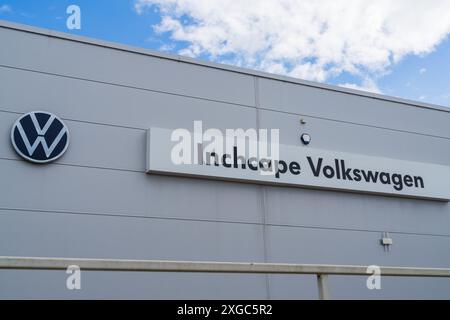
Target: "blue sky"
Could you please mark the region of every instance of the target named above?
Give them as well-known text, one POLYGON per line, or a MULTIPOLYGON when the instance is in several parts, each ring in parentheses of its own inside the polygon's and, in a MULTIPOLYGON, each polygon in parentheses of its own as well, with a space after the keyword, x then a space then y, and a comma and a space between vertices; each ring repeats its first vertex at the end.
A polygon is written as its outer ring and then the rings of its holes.
MULTIPOLYGON (((415 7, 409 2, 403 3, 412 14, 400 22, 396 14, 402 9, 400 0, 394 9, 389 3, 368 9, 362 0, 355 0, 356 16, 367 15, 362 19, 336 21, 333 13, 327 14, 331 6, 325 8, 308 0, 284 0, 282 7, 276 0, 269 0, 257 8, 232 0, 215 1, 139 0, 80 0, 76 1, 56 0, 0 0, 0 19, 150 49, 191 56, 199 59, 225 63, 322 82, 376 92, 450 107, 450 22, 450 6, 445 7, 450 1, 440 2, 441 7, 431 8, 428 17, 419 6, 415 7), (66 7, 76 3, 81 9, 82 30, 67 30, 66 25, 66 7), (279 19, 276 14, 281 15, 286 6, 290 6, 288 14, 298 9, 299 15, 292 14, 293 23, 279 19), (443 22, 437 26, 430 23, 430 17, 443 22), (377 23, 382 27, 370 29, 377 23), (313 28, 318 22, 318 30, 313 28), (314 20, 307 20, 314 15, 314 20), (369 19, 372 24, 365 24, 369 19)), ((345 11, 343 15, 355 16, 355 12, 345 11)))

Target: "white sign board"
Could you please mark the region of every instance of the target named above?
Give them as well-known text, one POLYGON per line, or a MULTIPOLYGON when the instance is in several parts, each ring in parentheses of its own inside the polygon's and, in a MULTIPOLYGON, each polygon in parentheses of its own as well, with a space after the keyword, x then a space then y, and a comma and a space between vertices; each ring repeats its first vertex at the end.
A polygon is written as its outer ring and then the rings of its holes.
POLYGON ((200 163, 194 164, 175 164, 172 155, 173 149, 178 143, 171 140, 172 130, 167 129, 152 128, 148 130, 147 155, 147 173, 178 175, 264 184, 325 189, 406 197, 421 198, 446 201, 450 201, 450 167, 441 165, 416 162, 316 149, 304 146, 279 145, 279 160, 273 163, 274 174, 267 175, 262 173, 263 164, 256 158, 242 159, 232 152, 215 155, 206 153, 200 163), (223 163, 216 162, 217 158, 224 159, 223 163))

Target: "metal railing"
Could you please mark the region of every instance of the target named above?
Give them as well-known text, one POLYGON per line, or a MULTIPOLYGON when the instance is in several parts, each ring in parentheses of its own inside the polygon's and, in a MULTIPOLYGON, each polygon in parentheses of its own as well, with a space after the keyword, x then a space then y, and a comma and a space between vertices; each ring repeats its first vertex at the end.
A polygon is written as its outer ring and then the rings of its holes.
MULTIPOLYGON (((0 257, 0 269, 27 270, 67 270, 68 266, 76 265, 83 271, 113 271, 136 272, 172 272, 195 273, 215 273, 290 274, 316 275, 319 295, 319 299, 329 299, 328 280, 328 275, 365 276, 369 276, 368 266, 342 265, 300 264, 260 263, 234 262, 209 262, 175 261, 137 260, 95 259, 49 258, 9 257, 0 257)), ((450 268, 426 268, 392 267, 380 267, 380 276, 414 277, 450 277, 450 268)))

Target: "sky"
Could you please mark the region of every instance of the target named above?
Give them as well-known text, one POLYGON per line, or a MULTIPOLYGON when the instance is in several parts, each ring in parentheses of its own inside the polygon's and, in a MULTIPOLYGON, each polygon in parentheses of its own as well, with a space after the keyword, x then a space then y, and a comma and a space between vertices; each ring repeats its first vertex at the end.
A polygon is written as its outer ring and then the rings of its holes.
POLYGON ((313 81, 383 94, 450 107, 450 0, 289 0, 56 0, 0 0, 0 19, 169 53, 184 55, 202 60, 218 62, 313 81), (78 5, 81 11, 81 30, 68 30, 66 23, 70 15, 66 13, 68 5, 78 5))

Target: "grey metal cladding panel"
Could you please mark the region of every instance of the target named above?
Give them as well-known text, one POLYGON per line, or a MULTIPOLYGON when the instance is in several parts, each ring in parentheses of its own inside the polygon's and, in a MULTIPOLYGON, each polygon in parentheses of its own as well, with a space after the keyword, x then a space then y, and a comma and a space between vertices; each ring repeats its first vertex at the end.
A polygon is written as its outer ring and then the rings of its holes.
POLYGON ((0 250, 5 256, 69 257, 127 259, 143 259, 193 261, 248 261, 263 262, 262 231, 262 226, 258 225, 192 221, 150 219, 126 217, 92 216, 75 214, 8 211, 0 211, 0 238, 0 250))
POLYGON ((304 117, 308 121, 306 125, 300 125, 300 117, 296 115, 264 110, 260 112, 260 126, 264 128, 280 128, 280 137, 281 143, 292 145, 301 145, 300 137, 302 133, 308 133, 313 138, 310 147, 319 149, 332 150, 412 161, 450 165, 450 139, 428 136, 359 125, 321 119, 304 117))
MULTIPOLYGON (((31 252, 40 256, 73 256, 133 258, 190 260, 195 259, 245 261, 262 261, 262 227, 258 226, 172 221, 151 221, 129 218, 14 212, 1 212, 0 217, 0 250, 10 255, 27 255, 31 252)), ((268 261, 281 262, 304 262, 373 264, 422 266, 423 260, 432 261, 431 267, 444 267, 450 264, 448 250, 449 241, 436 237, 422 237, 402 235, 395 235, 396 242, 389 253, 383 251, 379 244, 377 235, 365 232, 326 230, 305 230, 298 228, 268 227, 268 261)), ((147 296, 173 298, 176 290, 176 298, 199 298, 208 293, 210 298, 224 297, 265 298, 264 277, 230 275, 226 276, 183 275, 155 275, 114 273, 117 278, 106 276, 106 273, 83 273, 84 288, 79 297, 141 297, 145 289, 147 296), (124 286, 124 291, 132 296, 123 295, 114 290, 118 283, 124 286), (187 291, 185 287, 195 281, 199 282, 187 291), (135 285, 140 278, 142 285, 135 285)), ((449 298, 449 281, 436 281, 429 279, 404 281, 382 278, 383 292, 375 292, 365 289, 365 278, 330 277, 331 291, 334 298, 358 297, 363 298, 373 298, 380 294, 384 297, 433 298, 449 298)), ((16 297, 48 297, 61 295, 62 299, 73 297, 64 287, 66 276, 63 272, 21 272, 21 277, 17 276, 18 272, 1 271, 2 288, 8 288, 8 294, 2 294, 1 298, 16 297), (36 290, 24 290, 24 283, 35 283, 36 290)), ((314 283, 310 277, 284 276, 269 276, 270 298, 315 298, 316 291, 314 283)))
MULTIPOLYGON (((379 242, 380 234, 376 233, 339 230, 328 230, 281 227, 268 227, 266 234, 268 246, 267 253, 268 261, 292 263, 310 263, 341 264, 430 267, 450 267, 450 255, 449 251, 450 237, 423 236, 399 234, 390 234, 395 241, 389 252, 385 252, 379 242)), ((366 277, 341 277, 331 276, 330 281, 330 290, 333 298, 360 298, 364 299, 383 298, 450 298, 450 279, 416 279, 406 278, 402 280, 395 278, 382 277, 382 290, 377 292, 376 290, 371 291, 366 288, 366 277)), ((289 298, 299 293, 295 277, 289 276, 285 277, 270 276, 270 284, 272 297, 278 299, 289 298)), ((309 279, 303 282, 306 291, 314 290, 309 279)))
POLYGON ((265 108, 298 114, 329 118, 339 120, 388 128, 416 132, 450 138, 450 113, 411 106, 404 104, 353 95, 279 81, 267 79, 259 79, 259 86, 260 106, 265 108))
POLYGON ((266 187, 266 207, 267 213, 266 222, 270 224, 283 225, 304 226, 322 228, 343 228, 378 231, 377 236, 386 231, 432 234, 450 235, 450 207, 449 203, 361 194, 330 191, 311 190, 296 188, 288 188, 266 187))
MULTIPOLYGON (((372 300, 387 299, 449 299, 450 279, 444 278, 419 278, 381 277, 381 290, 369 290, 366 286, 367 277, 363 276, 330 276, 328 285, 330 293, 332 299, 368 299, 372 300)), ((317 280, 311 276, 301 276, 271 275, 269 277, 270 295, 271 299, 318 299, 317 280)))
MULTIPOLYGON (((176 221, 122 217, 111 217, 62 214, 58 213, 14 212, 0 211, 0 252, 5 255, 20 256, 42 256, 139 259, 237 261, 263 261, 262 227, 253 225, 202 222, 176 221)), ((255 276, 229 275, 177 274, 94 273, 84 272, 82 276, 82 291, 77 295, 65 289, 65 280, 68 276, 63 272, 0 271, 0 282, 2 283, 1 298, 46 298, 50 297, 67 298, 193 298, 266 298, 265 277, 261 275, 255 276), (28 290, 30 282, 34 290, 28 290)))
POLYGON ((137 172, 58 165, 37 166, 22 161, 0 160, 0 189, 2 193, 0 200, 0 208, 71 212, 75 213, 98 214, 186 219, 219 220, 234 222, 261 223, 262 218, 260 206, 261 200, 259 190, 253 185, 234 183, 226 183, 204 180, 153 175, 137 172))
MULTIPOLYGON (((233 222, 262 223, 262 203, 260 187, 255 185, 197 179, 151 175, 142 173, 56 165, 40 167, 20 161, 0 160, 0 175, 8 178, 0 180, 0 189, 2 193, 0 208, 70 212, 79 213, 186 219, 214 220, 233 222), (28 182, 10 184, 12 180, 28 182)), ((400 199, 366 195, 302 189, 298 188, 265 187, 267 191, 265 204, 267 212, 266 223, 273 224, 328 228, 344 228, 438 234, 449 234, 450 221, 448 204, 439 202, 400 199)))
POLYGON ((450 264, 450 253, 448 249, 450 245, 450 237, 444 237, 424 235, 396 234, 390 234, 394 242, 389 252, 385 252, 380 242, 381 234, 361 231, 335 230, 309 229, 278 226, 269 226, 266 233, 268 246, 267 251, 267 258, 269 262, 290 263, 310 263, 325 264, 358 265, 403 266, 413 267, 448 268, 450 264))
POLYGON ((163 299, 178 300, 199 299, 204 300, 217 299, 221 300, 266 299, 267 295, 265 275, 214 274, 136 273, 112 272, 83 272, 81 278, 82 290, 76 290, 70 291, 66 289, 66 280, 68 275, 63 271, 0 271, 0 282, 2 286, 0 293, 0 299, 116 299, 163 299))
MULTIPOLYGON (((450 207, 449 203, 359 194, 291 188, 266 187, 267 222, 273 224, 334 228, 346 228, 370 230, 441 234, 450 234, 450 207)), ((300 145, 300 133, 306 132, 312 135, 311 147, 329 150, 334 150, 415 161, 436 163, 450 165, 450 140, 427 136, 313 118, 306 118, 307 124, 301 125, 299 116, 264 110, 260 112, 260 127, 280 128, 281 143, 300 145)))
POLYGON ((146 129, 152 126, 167 128, 192 128, 194 120, 202 120, 205 126, 222 129, 240 127, 247 128, 256 126, 256 108, 251 108, 205 100, 165 94, 80 80, 64 78, 0 67, 0 109, 17 112, 27 112, 38 109, 43 109, 54 113, 65 119, 79 120, 141 128, 146 129))
POLYGON ((8 29, 0 28, 0 36, 2 47, 0 54, 0 64, 72 76, 122 84, 156 90, 160 90, 218 100, 247 105, 254 105, 254 78, 251 76, 164 59, 86 44, 8 29))
MULTIPOLYGON (((72 121, 64 120, 69 129, 71 139, 69 148, 62 158, 58 159, 57 163, 62 164, 126 170, 145 171, 145 157, 146 135, 145 130, 117 127, 72 121)), ((10 134, 12 126, 19 116, 15 113, 0 112, 0 158, 7 159, 23 160, 16 153, 13 148, 10 140, 10 134)))
POLYGON ((394 299, 412 299, 416 300, 437 299, 450 299, 449 289, 450 287, 450 279, 446 278, 437 278, 383 277, 381 279, 381 290, 368 290, 365 286, 368 277, 351 277, 351 278, 340 276, 336 277, 331 277, 329 283, 331 295, 337 299, 368 299, 372 300, 379 299, 387 300, 394 299), (349 290, 338 290, 344 284, 349 290))

